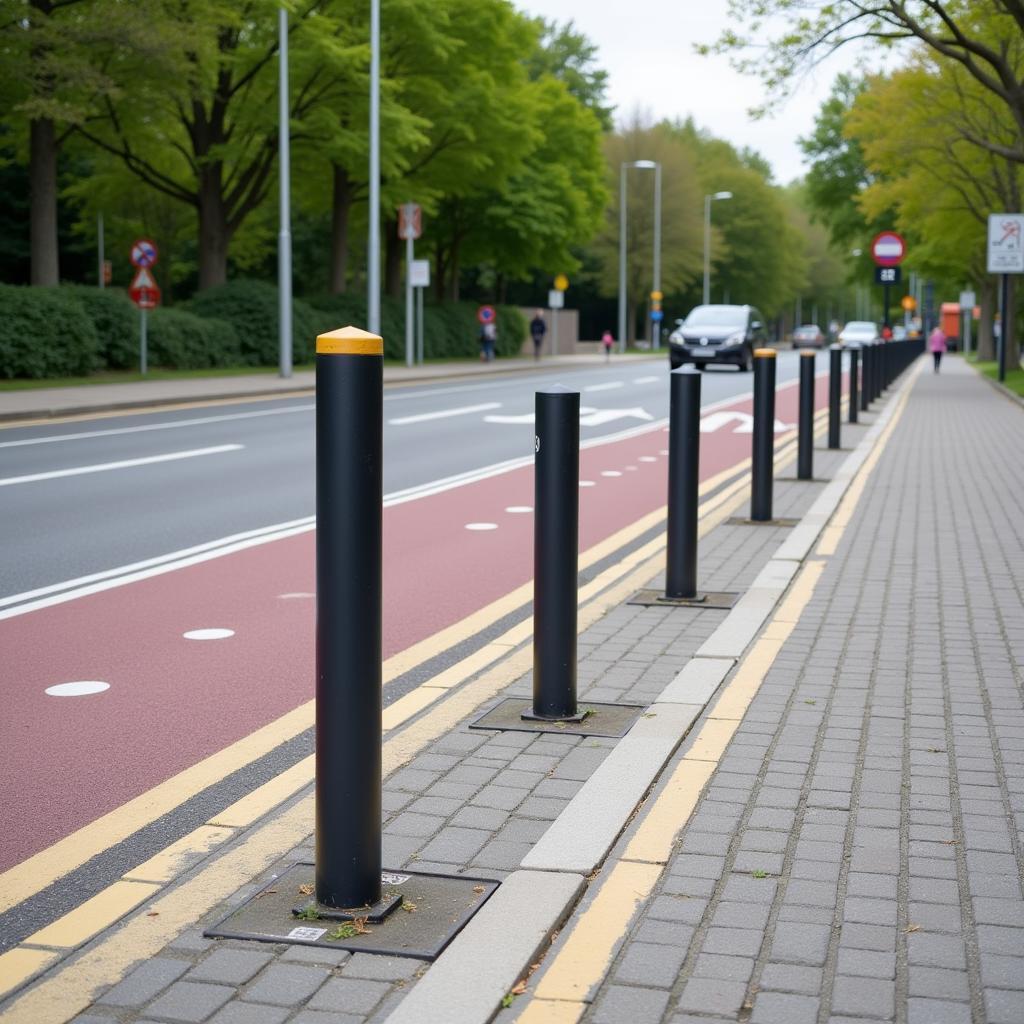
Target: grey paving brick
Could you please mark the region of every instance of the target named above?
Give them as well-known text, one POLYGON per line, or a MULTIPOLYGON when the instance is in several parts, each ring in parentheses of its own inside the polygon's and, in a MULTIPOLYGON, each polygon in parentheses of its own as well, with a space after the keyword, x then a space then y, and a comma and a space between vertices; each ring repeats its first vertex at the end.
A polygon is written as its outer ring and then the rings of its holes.
POLYGON ((389 991, 389 985, 383 981, 369 980, 342 977, 331 979, 319 989, 308 1003, 310 1009, 353 1013, 358 1014, 369 1014, 389 991))
POLYGON ((966 972, 947 969, 910 965, 908 969, 908 991, 911 996, 966 1002, 970 1000, 970 988, 966 972))
POLYGON ((844 923, 840 935, 840 944, 852 948, 891 952, 895 949, 896 932, 894 928, 871 925, 844 923))
POLYGON ((726 981, 719 979, 691 978, 684 987, 678 1001, 679 1010, 697 1011, 703 1014, 730 1016, 737 1014, 746 998, 746 985, 742 983, 726 981))
POLYGON ((751 1019, 752 1024, 816 1024, 819 1008, 819 998, 814 996, 775 992, 759 992, 755 997, 751 1019))
POLYGON ((122 981, 110 989, 99 999, 99 1003, 121 1007, 139 1007, 151 1000, 162 990, 183 975, 190 966, 189 962, 165 957, 159 957, 145 962, 134 970, 122 981))
POLYGON ((468 863, 491 838, 490 833, 484 830, 460 828, 448 826, 444 829, 420 851, 420 857, 424 860, 433 860, 448 863, 468 863))
POLYGON ((895 954, 884 953, 873 951, 848 948, 840 948, 838 953, 837 972, 844 975, 889 979, 895 979, 896 961, 895 954))
POLYGON ((273 954, 258 947, 250 950, 226 949, 215 949, 189 972, 188 981, 205 981, 239 986, 250 980, 253 976, 273 959, 273 954))
POLYGON ((771 955, 774 960, 817 966, 825 964, 831 931, 827 926, 789 922, 782 922, 777 925, 771 943, 771 955))
POLYGON ((764 937, 761 929, 746 929, 710 927, 706 933, 702 950, 705 952, 739 956, 756 956, 762 944, 764 937))
POLYGON ((987 1021, 991 1024, 1020 1024, 1024 1019, 1024 991, 1012 991, 997 989, 984 989, 984 999, 987 1021))
POLYGON ((668 1003, 669 995, 666 991, 614 985, 608 986, 602 994, 592 1017, 593 1024, 621 1024, 623 1020, 639 1021, 656 1021, 660 1019, 668 1003))
POLYGON ((329 976, 330 970, 304 965, 272 964, 244 991, 244 999, 255 1002, 268 1003, 274 1005, 293 1006, 301 1004, 311 996, 329 976))
POLYGON ((908 1024, 971 1024, 971 1009, 968 1003, 953 1002, 927 998, 909 998, 907 1006, 907 1018, 908 1024))
POLYGON ((293 962, 326 966, 337 966, 348 960, 352 955, 349 951, 340 949, 332 949, 320 946, 290 945, 280 956, 281 962, 293 962))
POLYGON ((682 963, 686 956, 686 948, 633 941, 627 945, 625 952, 616 966, 614 975, 617 982, 655 988, 671 988, 675 981, 682 963))
POLYGON ((708 902, 706 899, 682 898, 674 896, 663 895, 654 899, 647 910, 647 918, 697 925, 701 921, 708 902))
POLYGON ((892 981, 859 977, 847 977, 839 975, 835 979, 832 996, 832 1011, 844 1014, 879 1018, 889 1020, 894 1014, 894 1003, 895 987, 892 981))
POLYGON ((772 962, 765 965, 762 971, 760 982, 760 989, 813 995, 821 992, 823 973, 821 968, 799 965, 772 962))
POLYGON ((282 1024, 291 1012, 290 1008, 249 1003, 233 1002, 226 1005, 212 1017, 209 1024, 282 1024))
POLYGON ((235 995, 235 989, 226 986, 177 981, 148 1007, 148 1014, 173 1021, 181 1021, 190 1023, 204 1021, 235 995))
POLYGON ((409 979, 425 968, 422 961, 404 957, 392 957, 359 953, 355 953, 345 964, 341 972, 343 977, 385 981, 393 981, 409 979))
POLYGON ((697 959, 692 973, 692 977, 715 978, 744 983, 748 982, 753 972, 754 962, 752 958, 740 957, 706 953, 702 953, 697 959))
POLYGON ((366 1019, 363 1015, 311 1010, 305 1009, 289 1020, 289 1024, 363 1024, 366 1019))
POLYGON ((637 928, 632 937, 636 941, 642 943, 656 943, 674 946, 686 950, 695 932, 694 926, 676 921, 668 921, 653 919, 648 917, 637 928))
POLYGON ((979 958, 981 970, 982 982, 986 987, 1011 989, 1024 987, 1024 950, 1021 956, 1005 956, 982 952, 979 958))

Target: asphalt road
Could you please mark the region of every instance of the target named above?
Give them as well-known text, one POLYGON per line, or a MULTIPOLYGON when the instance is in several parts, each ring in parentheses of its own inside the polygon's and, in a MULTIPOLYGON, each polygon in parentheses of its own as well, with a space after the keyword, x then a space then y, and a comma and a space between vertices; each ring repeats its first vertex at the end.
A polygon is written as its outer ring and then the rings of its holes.
MULTIPOLYGON (((310 399, 274 399, 0 430, 0 600, 237 535, 310 517, 314 511, 314 405, 310 399)), ((388 388, 384 397, 385 495, 394 495, 510 460, 531 457, 533 434, 531 420, 535 390, 557 383, 581 390, 583 442, 668 416, 667 360, 628 360, 566 372, 538 372, 483 381, 388 388)), ((749 391, 752 377, 723 367, 704 373, 702 398, 705 405, 749 391)), ((797 374, 797 354, 783 351, 778 358, 779 383, 797 374)))

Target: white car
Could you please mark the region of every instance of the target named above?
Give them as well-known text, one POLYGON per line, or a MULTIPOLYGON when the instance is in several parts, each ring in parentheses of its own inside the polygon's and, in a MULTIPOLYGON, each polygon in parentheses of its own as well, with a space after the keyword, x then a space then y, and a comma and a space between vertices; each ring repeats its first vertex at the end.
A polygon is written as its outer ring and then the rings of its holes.
POLYGON ((844 328, 839 332, 838 339, 841 344, 862 344, 880 341, 880 336, 876 324, 872 322, 862 321, 853 321, 846 324, 844 328))

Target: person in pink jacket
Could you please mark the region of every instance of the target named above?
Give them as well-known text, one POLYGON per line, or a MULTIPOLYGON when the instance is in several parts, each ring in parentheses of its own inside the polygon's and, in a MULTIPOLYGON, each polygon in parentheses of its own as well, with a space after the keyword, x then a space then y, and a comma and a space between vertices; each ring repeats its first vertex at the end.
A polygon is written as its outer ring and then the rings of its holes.
POLYGON ((947 342, 946 337, 940 326, 936 325, 929 337, 929 348, 933 356, 934 366, 934 372, 938 374, 943 353, 947 350, 947 342))

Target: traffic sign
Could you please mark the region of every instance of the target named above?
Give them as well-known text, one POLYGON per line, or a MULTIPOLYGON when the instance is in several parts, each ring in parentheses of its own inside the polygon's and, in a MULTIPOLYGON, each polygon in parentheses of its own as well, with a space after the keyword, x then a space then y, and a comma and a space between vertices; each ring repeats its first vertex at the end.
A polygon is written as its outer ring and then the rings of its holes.
POLYGON ((548 308, 553 309, 560 309, 564 307, 564 293, 560 290, 555 289, 553 290, 549 290, 548 297, 548 308))
POLYGON ((906 295, 901 300, 901 307, 908 312, 912 312, 916 309, 917 303, 915 298, 910 295, 906 295))
POLYGON ((129 296, 132 302, 140 309, 153 309, 160 303, 161 291, 147 268, 142 267, 137 272, 129 288, 129 296))
POLYGON ((424 260, 414 259, 410 265, 410 283, 412 287, 417 288, 429 287, 430 283, 430 260, 424 260))
POLYGON ((988 219, 987 272, 1000 274, 1024 273, 1024 215, 1016 214, 990 214, 988 219))
POLYGON ((659 309, 651 310, 650 316, 651 320, 657 322, 661 321, 664 315, 663 311, 659 309))
POLYGON ((559 273, 554 280, 554 288, 559 291, 563 292, 569 288, 569 281, 566 275, 559 273))
POLYGON ((976 303, 976 296, 974 291, 966 290, 960 293, 959 298, 959 304, 962 310, 967 309, 972 310, 976 303))
POLYGON ((663 293, 660 291, 652 291, 650 294, 650 299, 654 302, 660 303, 663 298, 663 293))
POLYGON ((496 319, 496 312, 493 306, 487 305, 483 305, 477 309, 477 319, 480 324, 484 324, 493 323, 496 319))
POLYGON ((139 239, 132 245, 130 257, 132 264, 139 268, 145 268, 152 267, 158 260, 158 250, 154 242, 148 239, 139 239))
POLYGON ((398 208, 398 237, 403 240, 418 239, 422 233, 422 214, 421 207, 414 203, 406 203, 398 208))
POLYGON ((872 257, 877 265, 883 267, 893 267, 902 262, 906 253, 906 245, 904 239, 898 234, 892 231, 884 231, 876 235, 871 244, 871 251, 872 257))
POLYGON ((901 272, 899 266, 877 266, 875 270, 875 281, 879 284, 888 285, 900 283, 901 279, 901 272))

